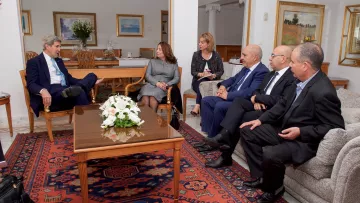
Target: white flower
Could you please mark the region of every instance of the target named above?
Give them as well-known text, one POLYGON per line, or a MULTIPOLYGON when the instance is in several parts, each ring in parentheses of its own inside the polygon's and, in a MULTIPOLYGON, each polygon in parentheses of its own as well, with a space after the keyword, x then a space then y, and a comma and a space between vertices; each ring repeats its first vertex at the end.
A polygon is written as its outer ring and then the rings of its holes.
POLYGON ((113 107, 111 107, 107 109, 108 113, 108 115, 113 116, 115 116, 116 112, 117 112, 115 108, 113 107))
POLYGON ((141 119, 135 114, 131 112, 128 114, 130 120, 131 120, 135 123, 139 123, 141 119))

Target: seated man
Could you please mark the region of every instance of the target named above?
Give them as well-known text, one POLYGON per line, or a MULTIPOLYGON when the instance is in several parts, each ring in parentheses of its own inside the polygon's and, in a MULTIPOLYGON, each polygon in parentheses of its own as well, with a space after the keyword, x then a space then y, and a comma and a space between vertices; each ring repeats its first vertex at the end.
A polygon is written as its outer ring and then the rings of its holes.
MULTIPOLYGON (((215 168, 233 164, 231 156, 240 138, 240 134, 236 133, 239 129, 240 124, 244 122, 256 119, 264 112, 272 108, 279 100, 287 95, 291 89, 291 86, 295 79, 289 67, 290 60, 292 49, 287 46, 278 46, 273 51, 269 59, 273 71, 267 74, 258 89, 253 94, 250 101, 243 98, 236 98, 228 110, 224 119, 221 123, 215 123, 212 125, 220 125, 222 129, 219 134, 212 138, 207 138, 206 142, 213 147, 217 147, 223 144, 222 148, 223 150, 222 156, 218 160, 207 162, 206 166, 215 168)), ((212 133, 218 133, 217 131, 212 133)))
POLYGON ((292 164, 297 166, 307 161, 316 155, 319 144, 325 135, 330 129, 337 128, 344 128, 344 120, 341 114, 341 104, 334 87, 329 79, 320 69, 324 58, 323 51, 320 46, 312 43, 304 43, 296 47, 292 53, 290 66, 294 75, 300 82, 292 86, 292 93, 286 96, 286 99, 281 100, 271 109, 260 116, 259 119, 244 123, 240 126, 241 138, 241 143, 245 152, 251 175, 255 179, 252 181, 244 182, 244 185, 250 187, 260 187, 264 192, 259 202, 275 202, 284 192, 283 182, 285 171, 285 164, 292 164))
POLYGON ((39 116, 39 111, 46 107, 50 107, 50 111, 56 111, 70 109, 77 105, 85 105, 90 104, 89 93, 94 85, 100 83, 102 79, 98 80, 96 75, 92 73, 89 74, 82 80, 74 78, 69 74, 61 58, 58 58, 61 46, 61 40, 56 36, 50 35, 43 38, 43 53, 31 59, 27 62, 26 75, 27 87, 30 93, 30 105, 36 115, 39 116))
POLYGON ((211 132, 218 132, 218 129, 212 129, 215 123, 220 123, 223 119, 226 113, 228 108, 232 102, 235 98, 240 97, 249 100, 252 95, 253 91, 255 91, 261 83, 265 76, 269 71, 267 67, 260 62, 262 57, 262 52, 261 48, 257 45, 248 45, 243 49, 241 57, 244 66, 240 72, 234 76, 217 84, 219 88, 216 96, 210 96, 202 98, 201 107, 201 112, 202 131, 208 133, 208 137, 212 137, 216 135, 211 134, 211 132))

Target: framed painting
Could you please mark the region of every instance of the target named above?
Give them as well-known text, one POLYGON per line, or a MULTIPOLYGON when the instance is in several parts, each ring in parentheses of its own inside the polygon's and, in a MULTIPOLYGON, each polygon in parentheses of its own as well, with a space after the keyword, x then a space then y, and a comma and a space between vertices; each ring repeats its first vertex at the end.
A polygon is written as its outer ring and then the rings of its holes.
POLYGON ((350 25, 349 30, 350 28, 349 37, 349 54, 360 54, 360 9, 358 9, 358 10, 350 14, 350 25))
POLYGON ((96 21, 96 13, 89 13, 69 12, 53 12, 54 28, 54 34, 62 38, 62 45, 64 46, 71 45, 75 45, 79 44, 79 39, 77 39, 71 29, 72 26, 75 21, 85 21, 89 22, 93 25, 94 29, 94 32, 90 34, 90 36, 87 40, 86 44, 88 45, 86 46, 97 46, 97 42, 96 21))
POLYGON ((281 45, 295 46, 305 42, 313 42, 321 45, 322 32, 323 28, 324 14, 325 5, 310 4, 280 1, 278 1, 277 13, 276 22, 276 30, 275 34, 274 47, 281 45))
POLYGON ((120 37, 143 37, 144 33, 144 16, 142 15, 137 15, 121 14, 117 14, 116 16, 117 30, 117 36, 120 37))
POLYGON ((31 15, 30 10, 22 10, 21 17, 21 24, 24 35, 32 35, 32 28, 31 15))

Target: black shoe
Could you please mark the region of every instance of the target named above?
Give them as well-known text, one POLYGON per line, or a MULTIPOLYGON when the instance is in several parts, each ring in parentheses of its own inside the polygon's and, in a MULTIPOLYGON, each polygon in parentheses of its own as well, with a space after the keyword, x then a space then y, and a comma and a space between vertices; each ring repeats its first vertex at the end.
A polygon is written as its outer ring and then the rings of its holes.
POLYGON ((200 147, 202 147, 207 144, 204 142, 199 142, 193 145, 194 148, 200 147))
POLYGON ((260 188, 262 184, 262 182, 261 178, 257 178, 256 180, 250 181, 245 181, 243 182, 243 186, 245 186, 253 188, 260 188))
POLYGON ((205 146, 198 147, 195 149, 199 152, 212 151, 217 149, 215 148, 214 148, 208 145, 203 145, 205 146))
POLYGON ((218 148, 223 145, 230 145, 229 141, 228 141, 230 136, 230 132, 228 130, 224 129, 222 129, 221 132, 214 137, 208 138, 210 137, 207 137, 205 138, 205 142, 209 145, 213 147, 218 148))
POLYGON ((82 93, 82 88, 79 86, 71 86, 65 89, 61 92, 62 97, 66 98, 71 97, 75 97, 79 95, 80 95, 81 91, 82 93))
POLYGON ((284 187, 278 194, 271 193, 267 192, 264 192, 260 199, 259 198, 258 203, 273 203, 280 198, 281 198, 285 191, 284 187))
POLYGON ((226 166, 230 166, 232 165, 232 161, 231 157, 230 159, 224 159, 221 155, 217 160, 206 162, 205 165, 206 167, 217 168, 218 168, 226 166))

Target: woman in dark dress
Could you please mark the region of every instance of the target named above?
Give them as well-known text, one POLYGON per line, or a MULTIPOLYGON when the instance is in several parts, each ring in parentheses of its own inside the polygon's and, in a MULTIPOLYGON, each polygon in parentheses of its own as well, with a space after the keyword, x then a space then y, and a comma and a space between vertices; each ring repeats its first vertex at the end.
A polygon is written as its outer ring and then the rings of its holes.
POLYGON ((199 45, 200 51, 194 52, 191 65, 191 73, 193 77, 192 86, 193 90, 197 93, 196 104, 191 113, 192 115, 196 116, 199 114, 201 101, 202 97, 199 90, 199 84, 204 81, 217 80, 222 76, 224 72, 223 63, 221 57, 214 49, 214 39, 212 35, 208 33, 204 33, 200 36, 199 45))

